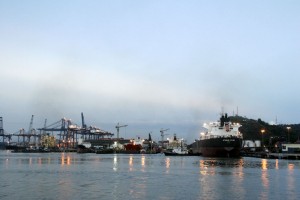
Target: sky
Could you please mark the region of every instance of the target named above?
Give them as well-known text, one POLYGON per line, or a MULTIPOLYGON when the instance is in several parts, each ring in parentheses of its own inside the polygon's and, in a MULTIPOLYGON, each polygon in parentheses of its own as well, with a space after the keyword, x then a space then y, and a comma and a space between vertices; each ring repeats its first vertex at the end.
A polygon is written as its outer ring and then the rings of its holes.
POLYGON ((28 129, 31 115, 34 115, 33 128, 43 128, 45 119, 49 124, 65 117, 81 126, 81 111, 84 115, 86 124, 96 126, 104 130, 116 133, 115 125, 118 123, 129 126, 120 129, 120 137, 133 138, 138 136, 147 138, 150 131, 154 140, 160 139, 160 129, 170 129, 164 133, 169 137, 174 134, 191 141, 199 137, 203 123, 218 120, 222 111, 254 119, 283 124, 291 124, 300 123, 300 95, 299 91, 300 57, 300 1, 259 0, 245 1, 232 0, 224 1, 189 0, 185 1, 171 0, 126 0, 63 0, 42 1, 36 0, 0 0, 0 115, 3 119, 4 130, 8 133, 13 133, 22 128, 28 129))

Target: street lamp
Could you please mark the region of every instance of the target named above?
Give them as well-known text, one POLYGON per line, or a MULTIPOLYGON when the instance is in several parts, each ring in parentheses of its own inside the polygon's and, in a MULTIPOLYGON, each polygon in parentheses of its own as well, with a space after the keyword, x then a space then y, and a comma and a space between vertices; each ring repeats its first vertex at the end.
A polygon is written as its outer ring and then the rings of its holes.
POLYGON ((263 128, 261 131, 262 136, 262 140, 261 145, 263 149, 263 135, 265 131, 263 128))
POLYGON ((288 133, 288 143, 290 143, 290 136, 289 131, 291 128, 292 127, 287 127, 288 133))

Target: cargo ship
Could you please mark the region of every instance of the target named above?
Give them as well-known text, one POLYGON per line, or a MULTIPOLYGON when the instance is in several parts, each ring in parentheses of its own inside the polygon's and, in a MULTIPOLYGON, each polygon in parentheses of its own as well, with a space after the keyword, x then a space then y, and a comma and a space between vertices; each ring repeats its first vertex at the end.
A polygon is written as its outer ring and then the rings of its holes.
POLYGON ((225 115, 222 114, 220 121, 216 122, 204 123, 203 127, 208 130, 204 133, 201 132, 200 139, 195 141, 191 146, 193 153, 201 154, 202 156, 209 157, 239 157, 242 146, 242 139, 243 141, 242 135, 239 131, 239 127, 242 126, 238 123, 231 123, 226 113, 225 115))

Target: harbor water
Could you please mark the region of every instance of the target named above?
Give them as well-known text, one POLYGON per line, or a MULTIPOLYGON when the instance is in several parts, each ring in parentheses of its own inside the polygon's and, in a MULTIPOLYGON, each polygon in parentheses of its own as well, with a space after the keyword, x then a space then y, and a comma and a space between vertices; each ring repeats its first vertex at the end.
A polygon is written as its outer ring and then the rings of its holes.
POLYGON ((0 151, 0 169, 1 173, 0 192, 0 199, 37 199, 41 200, 54 199, 115 199, 154 199, 169 200, 178 199, 182 200, 193 199, 283 199, 300 199, 300 160, 287 160, 252 158, 247 157, 235 159, 221 158, 205 158, 200 156, 168 157, 163 154, 101 154, 53 153, 13 153, 9 151, 0 151))

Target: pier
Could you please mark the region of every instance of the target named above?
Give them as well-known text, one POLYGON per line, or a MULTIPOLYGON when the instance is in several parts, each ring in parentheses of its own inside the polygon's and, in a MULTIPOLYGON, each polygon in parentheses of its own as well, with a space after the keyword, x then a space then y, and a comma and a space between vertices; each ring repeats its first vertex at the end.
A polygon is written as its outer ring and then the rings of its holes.
POLYGON ((296 160, 300 159, 300 154, 298 153, 277 153, 261 152, 249 152, 245 153, 242 153, 241 156, 244 157, 252 157, 261 158, 278 159, 287 159, 296 160))

